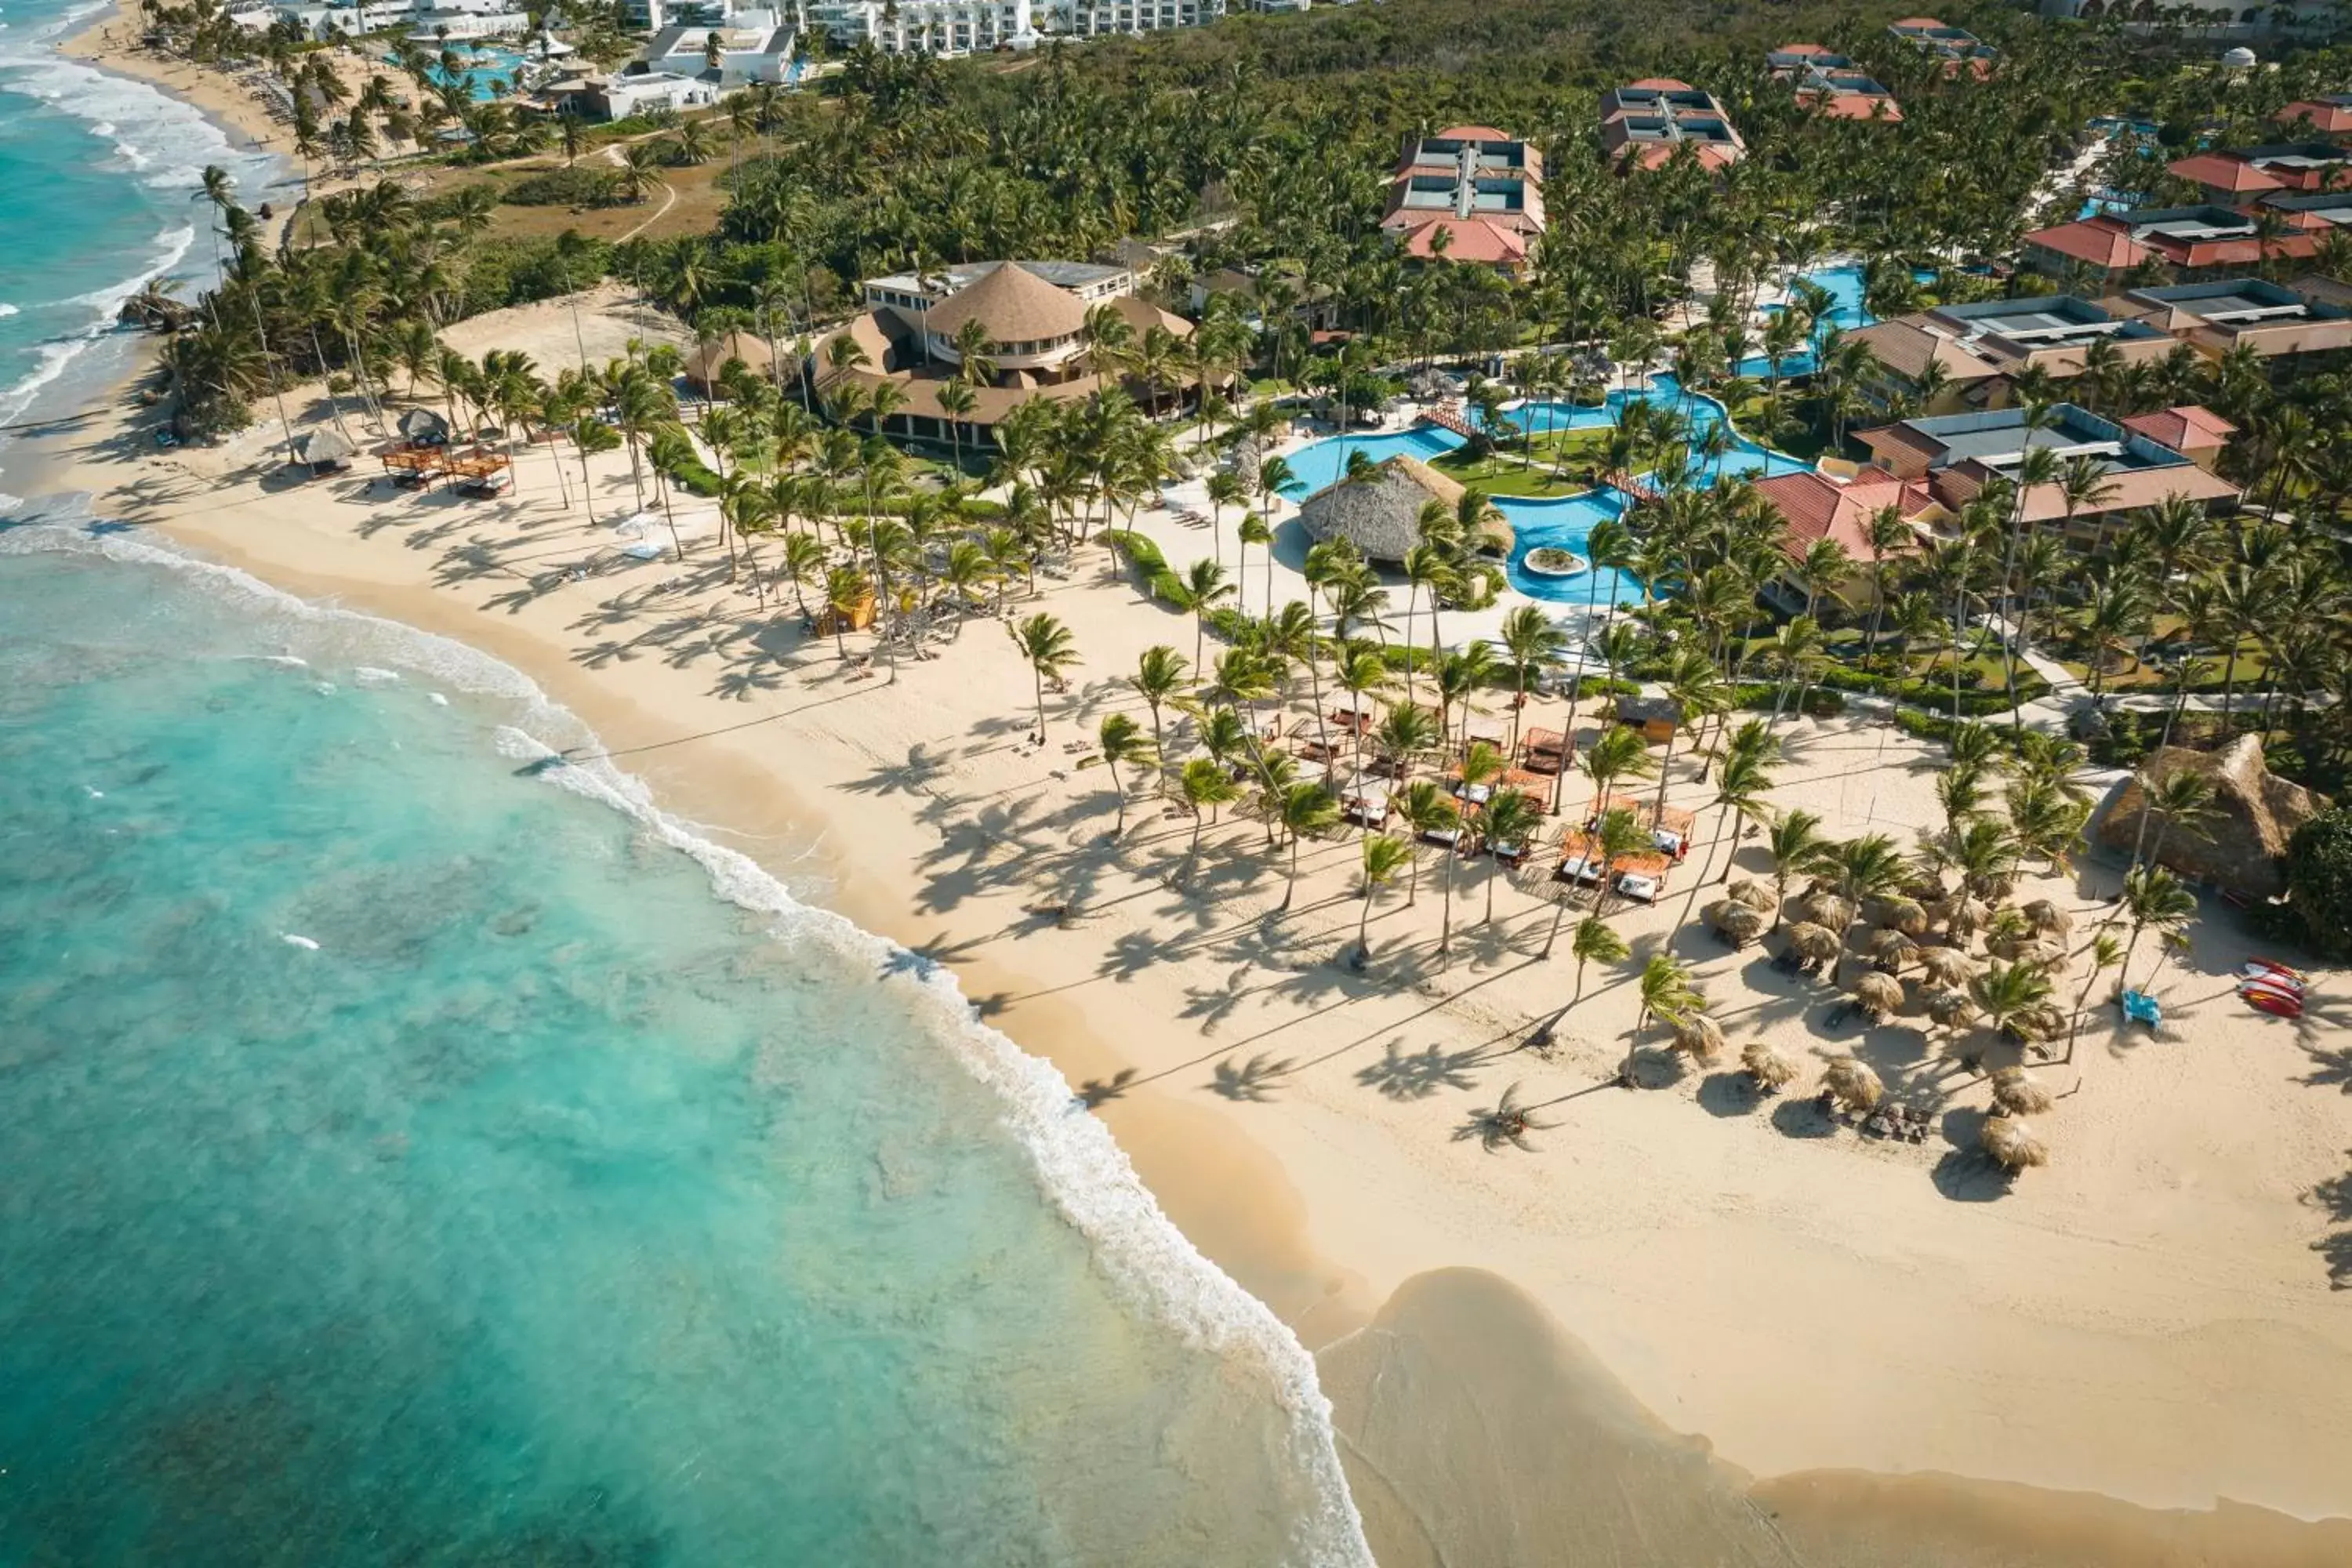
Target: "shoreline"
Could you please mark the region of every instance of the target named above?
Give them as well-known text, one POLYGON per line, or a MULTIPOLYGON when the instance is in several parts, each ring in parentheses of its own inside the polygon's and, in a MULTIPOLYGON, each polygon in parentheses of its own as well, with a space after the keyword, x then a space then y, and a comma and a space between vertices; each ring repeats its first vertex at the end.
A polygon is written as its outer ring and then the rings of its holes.
MULTIPOLYGON (((763 663, 774 684, 725 699, 703 689, 745 625, 789 621, 709 582, 673 595, 640 592, 664 564, 614 584, 598 581, 499 605, 537 561, 575 552, 593 533, 556 512, 536 453, 509 503, 458 510, 318 485, 268 495, 238 468, 255 439, 169 461, 139 449, 120 387, 18 444, 53 494, 178 473, 120 512, 300 597, 341 603, 479 647, 522 671, 577 715, 667 809, 787 879, 823 866, 826 908, 951 967, 982 1015, 1078 1084, 1131 1069, 1168 1085, 1121 1091, 1098 1110, 1172 1222, 1315 1351, 1339 1415, 1343 1454, 1382 1563, 1502 1560, 1438 1529, 1496 1514, 1512 1527, 1602 1550, 1670 1531, 1713 1542, 1760 1510, 1799 1521, 1738 1537, 1732 1562, 2144 1563, 2160 1546, 2187 1562, 2316 1564, 2352 1555, 2352 1525, 2305 1531, 2277 1512, 2202 1499, 2144 1475, 2126 1505, 2067 1474, 2041 1492, 2020 1482, 1794 1464, 1759 1482, 1673 1428, 1709 1431, 1747 1345, 1697 1371, 1665 1358, 1734 1326, 1720 1310, 1654 1331, 1640 1321, 1685 1290, 1738 1293, 1758 1269, 1829 1269, 1821 1280, 1774 1279, 1777 1301, 1852 1312, 1857 1291, 1889 1316, 1933 1303, 1932 1280, 1887 1290, 1884 1268, 1957 1260, 1909 1238, 1849 1258, 1793 1205, 1850 1173, 1811 1173, 1764 1196, 1765 1222, 1727 1235, 1661 1206, 1572 1234, 1524 1184, 1545 1163, 1561 1181, 1672 1181, 1674 1161, 1654 1158, 1629 1177, 1592 1172, 1653 1138, 1727 1184, 1762 1173, 1755 1160, 1711 1149, 1686 1095, 1601 1096, 1627 1113, 1599 1160, 1576 1145, 1595 1131, 1576 1117, 1542 1160, 1514 1167, 1444 1142, 1444 1127, 1512 1078, 1588 1078, 1622 1036, 1582 1041, 1567 1074, 1527 1058, 1506 1059, 1475 1090, 1356 1111, 1368 1089, 1267 1104, 1199 1093, 1213 1064, 1262 1050, 1364 1066, 1388 1039, 1462 1049, 1499 1037, 1526 1015, 1477 994, 1516 973, 1507 951, 1465 963, 1486 978, 1433 1007, 1419 974, 1382 998, 1352 995, 1293 942, 1266 938, 1255 964, 1328 1002, 1335 1020, 1288 998, 1194 997, 1210 975, 1181 942, 1123 947, 1135 924, 1059 933, 1023 922, 1002 852, 1007 838, 1104 890, 1088 910, 1158 896, 1124 858, 1173 853, 1137 795, 1126 855, 1095 847, 1109 810, 1103 790, 1056 756, 1013 757, 1013 728, 957 733, 943 720, 975 716, 925 664, 901 672, 898 692, 840 683, 827 652, 792 648, 763 663), (1616 1475, 1563 1483, 1539 1468, 1568 1457, 1487 1438, 1488 1475, 1470 1476, 1436 1436, 1465 1442, 1510 1393, 1507 1373, 1558 1354, 1564 1368, 1509 1415, 1513 1433, 1588 1426, 1656 1460, 1634 1479, 1658 1492, 1659 1512, 1611 1525, 1580 1520, 1616 1475), (1588 1244, 1627 1262, 1629 1240, 1675 1254, 1640 1288, 1612 1292, 1606 1268, 1557 1255, 1588 1244), (1437 1369, 1375 1390, 1348 1373, 1378 1352, 1437 1369), (1003 803, 1024 795, 1072 807, 1038 837, 1003 803), (708 638, 709 660, 637 637, 682 619, 708 638), (507 563, 497 572, 443 574, 452 544, 478 543, 507 563), (1874 1522, 1890 1531, 1869 1555, 1840 1556, 1842 1536, 1874 1522), (1235 1021, 1212 1035, 1171 1025, 1191 1005, 1235 1021), (1520 1347, 1512 1368, 1470 1363, 1489 1337, 1520 1347), (604 601, 615 631, 600 640, 575 629, 604 601), (1405 1005, 1368 1029, 1343 1016, 1386 1001, 1405 1005), (1772 1536, 1808 1533, 1804 1557, 1773 1557, 1772 1536), (1889 1555, 1932 1529, 1939 1557, 1889 1555), (404 526, 362 531, 358 519, 397 512, 404 526), (1774 1264, 1758 1242, 1804 1255, 1774 1264), (841 710, 875 710, 871 731, 841 710)), ((2162 1334, 2160 1302, 2110 1310, 2112 1345, 2086 1323, 2033 1338, 2025 1375, 2038 1416, 2077 1397, 2067 1355, 2084 1357, 2083 1387, 2130 1381, 2123 1342, 2162 1334)), ((1178 641, 1087 556, 1045 606, 1075 616, 1079 604, 1178 641)), ((1056 742, 1109 701, 1119 662, 1107 653, 1081 669, 1076 700, 1053 716, 1056 742)), ((1879 1188, 1870 1151, 1836 1149, 1867 1175, 1856 1205, 1898 1237, 1911 1200, 1879 1188)), ((2034 1216, 1959 1238, 2033 1247, 2056 1200, 2024 1194, 2034 1216)), ((1325 858, 1308 916, 1353 927, 1338 861, 1325 858)), ((2284 1364, 2207 1343, 2201 1362, 2278 1387, 2284 1364)), ((2315 1387, 2341 1390, 2347 1341, 2309 1339, 2315 1387)), ((1848 1434, 1853 1457, 1895 1471, 1915 1459, 1848 1434)), ((1946 1431, 1923 1446, 1998 1455, 2001 1441, 1946 1431)), ((1834 1415, 1816 1413, 1798 1447, 1878 1401, 1850 1399, 1834 1415)), ((2320 1463, 2351 1451, 2340 1417, 2316 1438, 2320 1463)), ((1745 1461, 1787 1450, 1748 1432, 1725 1445, 1745 1461)), ((1872 1342, 1902 1343, 1917 1321, 1875 1326, 1872 1342)), ((1629 999, 1591 997, 1580 1032, 1629 999)), ((2210 1301, 2230 1293, 2201 1267, 2191 1284, 2210 1301)), ((1272 899, 1236 881, 1234 910, 1272 899)), ((709 577, 717 546, 706 537, 691 568, 709 577)), ((1783 1389, 1803 1389, 1805 1370, 1773 1367, 1783 1389)), ((1923 1411, 1884 1413, 1881 1426, 1920 1425, 1923 1411)), ((1517 982, 1559 988, 1565 965, 1517 982)), ((1954 1350, 1932 1327, 1925 1356, 1954 1350)), ((1793 1407, 1761 1426, 1801 1424, 1793 1407)))
MULTIPOLYGON (((1499 1506, 1495 1497, 1418 1496, 1393 1478, 1456 1470, 1437 1454, 1381 1452, 1412 1442, 1398 1411, 1443 1408, 1437 1388, 1370 1394, 1346 1383, 1348 1364, 1376 1348, 1450 1362, 1473 1352, 1516 1301, 1527 1301, 1538 1322, 1518 1331, 1529 1345, 1564 1346, 1577 1370, 1553 1384, 1554 1403, 1520 1419, 1542 1430, 1621 1422, 1624 1406, 1641 1412, 1631 1438, 1658 1467, 1641 1471, 1654 1510, 1601 1536, 1580 1521, 1591 1495, 1569 1485, 1535 1493, 1525 1460, 1499 1454, 1493 1484, 1519 1524, 1602 1546, 1682 1528, 1719 1510, 1805 1514, 1822 1541, 1806 1561, 1829 1562, 1854 1518, 1894 1519, 1906 1539, 1917 1517, 1934 1517, 1951 1540, 1932 1556, 1858 1556, 1853 1563, 1961 1564, 2040 1559, 1996 1557, 1971 1534, 1985 1495, 2002 1499, 2003 1541, 2065 1538, 2072 1544, 2053 1563, 2137 1563, 2159 1542, 2193 1562, 2318 1565, 2352 1548, 2352 1522, 2322 1526, 2320 1543, 2279 1538, 2305 1530, 2284 1513, 2230 1502, 2132 1505, 2083 1488, 2046 1492, 2009 1480, 1873 1472, 1871 1466, 1801 1467, 1763 1478, 1718 1461, 1694 1470, 1667 1458, 1713 1449, 1634 1394, 1520 1284, 1450 1267, 1439 1276, 1399 1264, 1381 1245, 1351 1253, 1347 1237, 1396 1217, 1379 1209, 1318 1224, 1315 1197, 1293 1180, 1293 1163, 1232 1110, 1183 1093, 1181 1084, 1120 1094, 1098 1111, 1169 1217, 1202 1251, 1288 1323, 1324 1368, 1354 1487, 1382 1563, 1414 1562, 1410 1542, 1429 1532, 1431 1516, 1479 1517, 1499 1506), (1462 1304, 1392 1322, 1401 1305, 1435 1297, 1462 1304), (1382 1279, 1350 1266, 1361 1256, 1390 1270, 1382 1279)), ((789 879, 819 868, 824 903, 872 932, 948 961, 984 1016, 1076 1083, 1156 1066, 1151 1053, 1118 1049, 1148 1026, 1129 1015, 1105 1022, 1065 997, 1087 973, 982 951, 987 938, 930 923, 860 842, 938 834, 894 805, 814 788, 772 759, 745 754, 746 736, 793 742, 793 712, 741 714, 749 729, 714 735, 552 649, 540 631, 466 604, 457 594, 385 577, 382 550, 327 551, 314 563, 243 531, 235 503, 177 510, 161 531, 299 596, 363 610, 473 646, 520 669, 596 732, 614 762, 641 780, 666 809, 789 879)), ((100 444, 136 412, 114 407, 79 422, 81 441, 100 444)), ((65 489, 110 488, 66 453, 52 478, 65 489)), ((1483 1424, 1493 1387, 1464 1395, 1483 1424)), ((1763 1544, 1730 1562, 1777 1562, 1763 1544)), ((1452 1431, 1468 1416, 1422 1425, 1452 1431)))

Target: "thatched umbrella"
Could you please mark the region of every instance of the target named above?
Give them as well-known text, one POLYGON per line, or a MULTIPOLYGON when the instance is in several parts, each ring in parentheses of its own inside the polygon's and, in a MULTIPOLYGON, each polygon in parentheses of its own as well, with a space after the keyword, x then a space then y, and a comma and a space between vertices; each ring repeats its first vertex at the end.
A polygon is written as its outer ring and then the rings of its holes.
POLYGON ((2021 1067, 2011 1067, 1995 1070, 1990 1079, 1993 1103, 2005 1117, 2046 1113, 2053 1108, 2053 1097, 2031 1073, 2021 1067))
POLYGON ((1832 893, 1822 892, 1802 901, 1798 912, 1804 920, 1835 931, 1842 931, 1853 923, 1855 913, 1853 907, 1848 900, 1832 893))
POLYGON ((1729 899, 1768 914, 1775 909, 1777 901, 1771 890, 1748 878, 1733 878, 1726 886, 1726 896, 1729 899))
POLYGON ((1719 1026, 1704 1013, 1691 1012, 1670 1018, 1668 1024, 1674 1035, 1676 1047, 1703 1061, 1711 1060, 1719 1055, 1725 1045, 1725 1037, 1719 1026))
POLYGON ((446 443, 451 436, 451 427, 448 420, 436 411, 420 407, 408 409, 398 418, 397 428, 401 436, 409 441, 435 444, 446 443))
POLYGON ((1817 924, 1801 921, 1787 928, 1790 950, 1808 963, 1833 962, 1842 950, 1843 942, 1838 933, 1817 924))
POLYGON ((2044 1165, 2050 1161, 2048 1148, 2023 1121, 2006 1116, 1992 1116, 1984 1122, 1979 1139, 1985 1152, 2010 1173, 2044 1165))
POLYGON ((1876 1017, 1882 1018, 1900 1009, 1906 997, 1902 982, 1891 976, 1873 970, 1863 973, 1852 987, 1854 1000, 1863 1009, 1876 1017))
POLYGON ((1926 908, 1916 900, 1905 896, 1891 896, 1882 900, 1881 924, 1915 937, 1924 933, 1929 925, 1926 908))
POLYGON ((1786 1055, 1763 1040, 1752 1041, 1743 1048, 1741 1058, 1744 1068, 1763 1092, 1773 1093, 1795 1079, 1798 1074, 1797 1065, 1786 1055))
POLYGON ((1896 971, 1917 956, 1919 949, 1908 935, 1898 930, 1885 929, 1873 932, 1864 944, 1864 952, 1874 964, 1890 973, 1896 971))
POLYGON ((1972 1023, 1981 1015, 1972 997, 1965 990, 1947 989, 1932 993, 1927 999, 1927 1012, 1936 1025, 1957 1030, 1972 1023))
POLYGON ((2006 1026, 2007 1032, 2022 1040, 2038 1042, 2054 1039, 2067 1031, 2066 1019, 2055 1004, 2045 1003, 2011 1016, 2006 1026))
POLYGON ((1939 987, 1951 988, 1964 985, 1975 972, 1975 962, 1961 949, 1950 947, 1927 947, 1919 952, 1919 963, 1927 979, 1939 987))
POLYGON ((1850 1112, 1865 1113, 1875 1108, 1885 1094, 1881 1080, 1868 1066, 1851 1057, 1841 1057, 1830 1060, 1825 1069, 1822 1083, 1824 1091, 1850 1112))
POLYGON ((2072 915, 2051 900, 2045 899, 2033 900, 2022 906, 2021 912, 2037 931, 2063 939, 2070 935, 2074 926, 2072 915))
POLYGON ((2067 949, 2059 942, 2035 940, 2015 944, 2011 954, 2013 962, 2049 972, 2063 973, 2068 965, 2070 955, 2067 949))
POLYGON ((1761 935, 1768 922, 1766 913, 1747 903, 1727 898, 1709 908, 1705 917, 1720 936, 1736 946, 1743 946, 1761 935))
POLYGON ((1990 905, 1962 893, 1955 896, 1945 902, 1940 910, 1948 932, 1956 939, 1964 941, 1984 926, 1990 914, 1990 905))

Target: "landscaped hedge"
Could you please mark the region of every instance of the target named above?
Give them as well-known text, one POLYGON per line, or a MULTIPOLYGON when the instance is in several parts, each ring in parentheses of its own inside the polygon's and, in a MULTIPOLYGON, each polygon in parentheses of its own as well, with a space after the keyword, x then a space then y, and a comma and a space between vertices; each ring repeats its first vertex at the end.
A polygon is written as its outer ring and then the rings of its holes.
POLYGON ((535 174, 518 181, 501 193, 500 199, 504 204, 522 206, 571 205, 602 205, 611 198, 614 187, 611 174, 595 168, 574 164, 535 174))
POLYGON ((1171 605, 1182 599, 1185 590, 1182 581, 1170 569, 1160 550, 1148 536, 1132 530, 1104 530, 1100 536, 1116 551, 1123 553, 1138 571, 1153 596, 1171 605))

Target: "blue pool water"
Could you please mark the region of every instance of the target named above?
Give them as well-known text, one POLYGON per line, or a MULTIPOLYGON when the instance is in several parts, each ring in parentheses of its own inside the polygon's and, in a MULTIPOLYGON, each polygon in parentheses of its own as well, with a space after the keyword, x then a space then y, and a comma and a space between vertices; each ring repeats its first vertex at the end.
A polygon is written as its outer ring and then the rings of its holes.
MULTIPOLYGON (((1512 586, 1530 597, 1573 605, 1622 603, 1640 597, 1638 587, 1613 570, 1603 569, 1597 584, 1589 571, 1563 578, 1536 577, 1522 569, 1527 551, 1542 546, 1563 547, 1589 559, 1586 542, 1594 521, 1623 512, 1624 497, 1607 489, 1591 495, 1549 500, 1496 497, 1493 503, 1513 525, 1517 540, 1506 565, 1512 586)), ((1646 390, 1611 392, 1600 407, 1549 400, 1518 404, 1507 408, 1505 418, 1536 435, 1612 426, 1629 403, 1669 406, 1685 419, 1694 440, 1726 420, 1720 403, 1702 395, 1684 394, 1673 376, 1660 374, 1646 390)), ((1402 454, 1426 461, 1463 446, 1463 438, 1441 428, 1423 426, 1402 432, 1326 438, 1287 455, 1296 478, 1282 492, 1296 501, 1332 483, 1344 473, 1350 454, 1360 453, 1374 463, 1402 454)), ((1734 445, 1717 460, 1691 458, 1691 471, 1711 483, 1723 479, 1785 472, 1806 466, 1796 458, 1771 450, 1733 428, 1734 445)))
MULTIPOLYGON (((449 45, 452 51, 467 63, 454 78, 440 66, 430 40, 420 40, 436 58, 427 73, 429 79, 439 85, 454 79, 463 80, 471 97, 478 100, 488 100, 499 95, 491 84, 495 81, 500 90, 512 82, 517 68, 524 63, 525 56, 509 49, 488 44, 458 42, 449 45)), ((386 63, 397 63, 397 56, 385 56, 386 63)))
MULTIPOLYGON (((230 171, 247 204, 291 195, 273 161, 242 150, 204 117, 141 82, 108 75, 58 55, 55 40, 99 7, 54 0, 6 0, 0 4, 0 426, 21 422, 38 398, 47 409, 71 408, 127 367, 138 336, 116 330, 119 305, 152 277, 191 278, 211 272, 213 249, 205 212, 189 199, 205 164, 218 163, 230 171)), ((6 441, 0 433, 0 494, 12 489, 6 441)))

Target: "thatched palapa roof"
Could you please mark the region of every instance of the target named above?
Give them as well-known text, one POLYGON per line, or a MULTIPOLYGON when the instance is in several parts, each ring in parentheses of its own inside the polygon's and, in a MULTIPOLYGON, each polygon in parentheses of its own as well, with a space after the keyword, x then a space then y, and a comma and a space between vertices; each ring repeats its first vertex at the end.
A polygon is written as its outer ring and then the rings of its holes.
MULTIPOLYGON (((1401 454, 1383 460, 1360 478, 1340 479, 1305 499, 1298 516, 1311 537, 1319 542, 1344 537, 1369 561, 1397 563, 1422 539, 1418 522, 1423 506, 1433 500, 1454 512, 1465 492, 1463 486, 1416 459, 1401 454)), ((1495 524, 1503 533, 1501 543, 1507 549, 1510 542, 1507 524, 1495 524)))
POLYGON ((1061 289, 1013 261, 1000 265, 927 311, 924 319, 929 331, 950 337, 967 321, 978 321, 994 342, 1000 344, 1037 342, 1070 336, 1083 331, 1087 307, 1076 294, 1061 289))
MULTIPOLYGON (((2168 746, 2154 752, 2123 785, 2096 829, 2103 844, 2129 852, 2137 839, 2146 790, 2183 768, 2204 774, 2213 786, 2213 818, 2199 826, 2175 824, 2165 829, 2158 859, 2177 872, 2252 897, 2269 899, 2285 891, 2284 857, 2294 830, 2327 805, 2326 798, 2268 772, 2258 736, 2247 734, 2218 752, 2168 746)), ((2151 819, 2147 838, 2153 845, 2161 824, 2151 819)))
POLYGON ((308 465, 316 466, 347 461, 356 453, 356 447, 338 431, 331 427, 320 427, 307 431, 297 437, 293 444, 293 454, 296 461, 308 465))
POLYGON ((728 361, 740 359, 753 375, 764 377, 772 371, 774 358, 764 340, 751 333, 730 333, 698 347, 684 361, 684 377, 698 388, 707 391, 716 384, 728 361))

